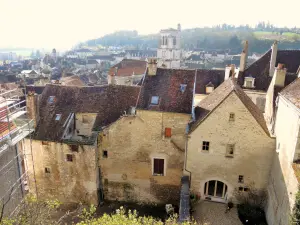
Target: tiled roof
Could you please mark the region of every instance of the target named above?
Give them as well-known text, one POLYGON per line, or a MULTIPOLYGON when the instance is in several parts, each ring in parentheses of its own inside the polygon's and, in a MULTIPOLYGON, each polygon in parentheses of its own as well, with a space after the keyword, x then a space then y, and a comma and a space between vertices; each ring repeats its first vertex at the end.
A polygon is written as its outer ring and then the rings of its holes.
POLYGON ((155 76, 146 75, 143 84, 140 97, 139 98, 138 108, 143 109, 158 111, 172 112, 181 113, 186 113, 191 114, 193 99, 193 93, 195 74, 195 70, 169 69, 158 68, 155 76), (159 96, 159 101, 158 105, 150 105, 152 96, 159 96))
POLYGON ((111 67, 108 74, 111 76, 130 76, 134 74, 136 75, 140 75, 145 73, 147 68, 147 63, 146 61, 136 60, 127 59, 123 59, 121 62, 111 67), (116 72, 117 70, 117 74, 115 74, 116 72))
POLYGON ((300 78, 297 78, 297 79, 281 91, 280 94, 281 95, 292 103, 297 107, 300 108, 300 78))
POLYGON ((209 95, 199 103, 199 106, 195 108, 196 120, 191 126, 191 132, 216 108, 233 92, 238 96, 248 110, 264 130, 269 136, 269 132, 263 115, 259 109, 245 93, 242 89, 235 81, 237 80, 229 79, 224 82, 209 95))
MULTIPOLYGON (((250 76, 254 77, 255 81, 254 85, 256 90, 267 91, 268 88, 272 79, 269 75, 270 63, 271 54, 271 50, 268 50, 263 56, 253 63, 247 67, 243 73, 240 73, 241 76, 239 76, 238 83, 243 86, 244 78, 250 76)), ((296 72, 300 65, 300 50, 278 50, 277 54, 276 65, 277 68, 278 63, 284 64, 288 71, 285 82, 285 86, 287 85, 297 78, 296 72)))
POLYGON ((113 85, 86 87, 65 86, 57 85, 47 85, 40 97, 39 112, 40 119, 39 119, 34 136, 35 139, 53 141, 61 141, 64 130, 63 125, 71 113, 97 113, 97 117, 94 126, 93 130, 100 130, 104 127, 112 123, 118 119, 124 114, 124 111, 128 111, 131 106, 135 106, 140 89, 140 87, 113 85), (50 96, 55 96, 55 101, 49 104, 48 100, 50 96), (55 120, 56 114, 61 114, 61 119, 58 121, 55 120))
POLYGON ((201 69, 197 69, 196 86, 195 93, 198 94, 205 94, 206 86, 207 84, 212 83, 216 89, 219 85, 223 83, 225 75, 225 70, 211 70, 201 69))

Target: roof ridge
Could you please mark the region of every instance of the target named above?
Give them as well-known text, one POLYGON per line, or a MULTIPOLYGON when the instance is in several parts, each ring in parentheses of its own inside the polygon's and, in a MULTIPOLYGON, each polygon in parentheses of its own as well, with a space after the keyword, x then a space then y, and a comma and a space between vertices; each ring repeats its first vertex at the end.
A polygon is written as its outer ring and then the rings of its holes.
POLYGON ((300 77, 297 77, 296 79, 282 89, 279 93, 281 96, 281 92, 282 93, 291 86, 295 83, 300 79, 300 77))
POLYGON ((245 72, 247 72, 245 71, 253 65, 257 63, 263 59, 269 52, 271 52, 272 49, 271 48, 266 52, 257 60, 252 63, 253 64, 248 65, 244 71, 245 72))

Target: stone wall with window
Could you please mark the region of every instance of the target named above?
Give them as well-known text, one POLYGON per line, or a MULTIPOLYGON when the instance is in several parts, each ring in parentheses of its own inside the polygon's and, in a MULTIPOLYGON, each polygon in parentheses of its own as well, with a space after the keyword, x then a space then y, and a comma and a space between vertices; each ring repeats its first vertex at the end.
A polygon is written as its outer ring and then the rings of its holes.
POLYGON ((96 146, 80 145, 72 145, 56 142, 33 140, 31 144, 29 139, 25 139, 25 154, 28 154, 26 167, 29 171, 29 186, 31 192, 35 193, 35 185, 36 183, 38 197, 44 199, 58 199, 59 201, 67 203, 72 202, 86 202, 90 204, 98 204, 97 193, 97 181, 96 150, 96 146), (35 171, 33 171, 32 160, 33 159, 35 171), (32 149, 32 158, 31 155, 31 147, 32 149))
POLYGON ((207 197, 216 201, 227 201, 232 195, 232 193, 235 188, 241 191, 247 191, 247 189, 253 182, 256 188, 266 188, 270 171, 272 160, 275 153, 275 140, 269 137, 244 105, 236 95, 232 93, 204 120, 200 124, 189 136, 188 143, 186 169, 191 172, 191 186, 192 190, 200 194, 203 199, 207 197))
POLYGON ((180 187, 180 180, 183 173, 184 154, 186 135, 185 137, 186 126, 191 116, 187 114, 172 113, 141 110, 138 109, 135 116, 125 116, 114 123, 99 134, 98 148, 99 152, 99 164, 101 167, 101 173, 105 199, 114 200, 140 202, 173 203, 178 203, 180 187))

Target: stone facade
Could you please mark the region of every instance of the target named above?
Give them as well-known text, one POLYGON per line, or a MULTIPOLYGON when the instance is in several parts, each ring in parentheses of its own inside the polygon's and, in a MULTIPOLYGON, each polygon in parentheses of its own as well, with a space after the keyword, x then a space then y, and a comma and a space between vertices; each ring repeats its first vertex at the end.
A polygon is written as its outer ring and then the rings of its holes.
POLYGON ((275 140, 269 137, 233 91, 203 122, 189 135, 187 147, 187 153, 186 170, 191 172, 191 189, 200 194, 203 200, 205 196, 204 188, 207 181, 215 180, 223 182, 227 187, 227 194, 221 198, 212 198, 212 200, 223 202, 232 197, 232 194, 235 188, 243 187, 244 188, 254 184, 255 188, 266 188, 267 186, 272 160, 275 153, 275 140), (234 146, 234 150, 233 157, 227 157, 226 152, 229 144, 234 146), (202 148, 203 141, 209 142, 209 151, 203 151, 202 148), (234 121, 229 121, 230 113, 234 113, 234 121), (243 176, 243 182, 239 182, 239 176, 243 176))
POLYGON ((190 115, 186 114, 172 113, 141 110, 137 110, 136 116, 125 116, 104 130, 99 137, 99 163, 101 167, 102 180, 104 191, 105 199, 113 200, 147 202, 166 203, 174 202, 178 203, 180 187, 180 179, 182 175, 184 157, 186 125, 190 119, 190 115), (154 158, 164 159, 164 176, 153 176, 153 162, 154 158), (165 128, 171 128, 171 138, 164 137, 165 132, 165 128))
POLYGON ((300 148, 299 142, 300 114, 296 107, 281 97, 279 97, 278 109, 276 119, 275 131, 277 144, 276 148, 277 154, 275 155, 270 177, 268 191, 268 203, 266 210, 267 219, 269 224, 275 224, 288 225, 292 208, 293 208, 295 201, 295 196, 298 190, 298 182, 293 169, 293 162, 298 159, 300 148))
MULTIPOLYGON (((33 162, 30 157, 27 158, 27 162, 30 176, 30 180, 34 180, 33 176, 32 165, 34 162, 36 184, 37 186, 37 193, 40 198, 47 199, 57 199, 63 202, 84 202, 96 204, 98 203, 97 194, 97 180, 96 150, 95 146, 79 145, 70 145, 62 143, 32 140, 32 148, 33 162), (72 156, 72 161, 67 161, 71 158, 72 156)), ((26 138, 25 143, 26 147, 30 145, 30 140, 26 138)), ((34 191, 36 187, 31 187, 35 183, 30 182, 30 190, 34 191)), ((28 150, 31 149, 27 147, 24 149, 28 150)))

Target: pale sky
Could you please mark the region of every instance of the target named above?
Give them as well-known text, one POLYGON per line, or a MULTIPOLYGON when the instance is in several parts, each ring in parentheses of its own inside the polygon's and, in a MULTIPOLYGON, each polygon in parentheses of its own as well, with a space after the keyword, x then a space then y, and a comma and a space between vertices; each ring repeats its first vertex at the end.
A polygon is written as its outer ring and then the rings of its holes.
POLYGON ((137 30, 140 34, 157 33, 160 29, 172 27, 176 27, 178 23, 181 23, 182 29, 215 25, 224 23, 237 25, 242 24, 248 24, 253 25, 261 21, 268 21, 278 26, 300 27, 300 20, 296 18, 299 13, 300 0, 286 0, 282 1, 270 0, 253 0, 249 1, 233 0, 117 0, 0 0, 0 47, 56 48, 59 50, 68 49, 78 42, 99 37, 118 30, 137 30))

